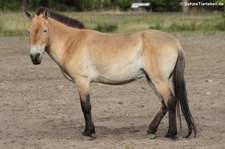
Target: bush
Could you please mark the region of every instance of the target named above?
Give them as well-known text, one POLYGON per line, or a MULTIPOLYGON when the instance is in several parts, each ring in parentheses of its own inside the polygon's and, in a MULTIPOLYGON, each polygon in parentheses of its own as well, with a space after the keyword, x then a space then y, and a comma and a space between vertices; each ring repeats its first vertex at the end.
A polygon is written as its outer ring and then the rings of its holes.
POLYGON ((5 1, 3 0, 4 1, 1 0, 0 3, 0 10, 8 10, 6 11, 10 10, 12 11, 19 10, 17 9, 21 7, 21 2, 20 1, 10 0, 5 1))
POLYGON ((215 30, 224 31, 225 31, 225 21, 220 23, 219 23, 215 25, 215 30))
POLYGON ((169 26, 169 30, 174 31, 196 31, 198 27, 195 22, 191 22, 193 23, 186 23, 188 24, 184 23, 180 24, 174 23, 169 26))
POLYGON ((130 9, 132 2, 131 0, 119 0, 112 4, 114 7, 115 8, 119 8, 121 10, 126 10, 130 9))
POLYGON ((154 26, 150 26, 149 29, 160 30, 162 30, 163 29, 160 23, 156 23, 154 26))
POLYGON ((94 29, 101 32, 113 32, 117 30, 118 28, 119 27, 115 24, 108 24, 104 23, 102 24, 97 24, 97 25, 94 29))

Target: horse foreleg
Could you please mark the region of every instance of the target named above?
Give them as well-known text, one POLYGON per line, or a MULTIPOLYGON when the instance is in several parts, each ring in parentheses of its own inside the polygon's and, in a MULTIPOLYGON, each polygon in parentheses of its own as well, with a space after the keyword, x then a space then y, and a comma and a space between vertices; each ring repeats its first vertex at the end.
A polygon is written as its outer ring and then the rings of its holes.
POLYGON ((84 115, 85 125, 85 129, 83 133, 82 132, 83 138, 89 140, 93 139, 93 134, 95 134, 95 129, 94 124, 92 118, 91 109, 91 105, 89 92, 89 88, 90 84, 89 84, 88 80, 81 78, 77 80, 76 81, 76 82, 80 97, 81 107, 84 115))
POLYGON ((167 112, 167 108, 164 102, 165 101, 162 101, 162 105, 160 110, 157 114, 152 121, 149 126, 148 132, 148 136, 152 139, 156 138, 156 132, 161 121, 167 112))
POLYGON ((85 123, 85 129, 83 133, 81 134, 84 136, 90 137, 91 139, 93 138, 92 134, 95 133, 95 129, 94 124, 92 119, 91 108, 90 95, 88 95, 90 94, 86 95, 83 97, 81 97, 81 107, 84 115, 85 123))

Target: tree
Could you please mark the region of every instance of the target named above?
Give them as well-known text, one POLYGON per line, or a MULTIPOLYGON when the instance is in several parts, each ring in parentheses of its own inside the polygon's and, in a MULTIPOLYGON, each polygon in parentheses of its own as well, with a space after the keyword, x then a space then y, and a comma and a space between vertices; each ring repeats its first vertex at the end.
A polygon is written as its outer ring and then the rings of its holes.
POLYGON ((183 10, 183 13, 186 14, 189 12, 189 6, 185 4, 189 2, 189 0, 182 0, 183 4, 182 6, 183 10))
POLYGON ((143 0, 145 1, 149 1, 151 3, 151 7, 153 11, 160 12, 168 12, 181 11, 181 6, 179 1, 177 0, 150 0, 152 1, 148 0, 143 0))
POLYGON ((22 4, 21 8, 24 9, 26 9, 28 5, 28 0, 22 0, 22 4))
POLYGON ((134 2, 138 3, 142 2, 142 0, 134 0, 134 2))

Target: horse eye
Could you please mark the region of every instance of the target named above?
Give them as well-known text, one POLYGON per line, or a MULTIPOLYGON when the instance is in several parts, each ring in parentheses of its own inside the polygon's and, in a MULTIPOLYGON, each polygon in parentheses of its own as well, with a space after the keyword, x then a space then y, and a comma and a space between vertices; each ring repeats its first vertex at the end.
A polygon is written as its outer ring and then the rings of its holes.
POLYGON ((45 33, 47 33, 48 30, 46 29, 42 31, 45 33))
POLYGON ((27 33, 30 34, 30 32, 31 31, 27 30, 27 33))

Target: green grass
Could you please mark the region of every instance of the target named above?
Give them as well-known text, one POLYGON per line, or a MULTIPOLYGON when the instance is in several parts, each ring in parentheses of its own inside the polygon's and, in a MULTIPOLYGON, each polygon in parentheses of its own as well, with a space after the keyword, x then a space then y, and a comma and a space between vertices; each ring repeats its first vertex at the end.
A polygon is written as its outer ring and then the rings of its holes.
MULTIPOLYGON (((171 32, 205 32, 203 33, 225 31, 225 22, 223 16, 222 18, 222 13, 216 13, 197 15, 183 15, 180 13, 155 13, 125 12, 114 11, 110 12, 89 12, 77 13, 71 12, 69 13, 67 12, 63 14, 77 19, 84 23, 86 27, 98 30, 104 32, 108 32, 121 33, 137 31, 149 29, 154 29, 166 31, 171 32)), ((22 36, 27 35, 26 29, 27 29, 30 20, 25 16, 23 12, 0 12, 0 36, 22 36)))
POLYGON ((118 28, 119 27, 115 24, 108 24, 104 23, 102 24, 97 24, 97 25, 94 29, 101 32, 113 32, 117 30, 118 28))

